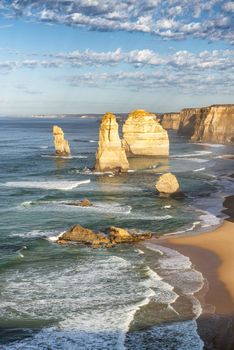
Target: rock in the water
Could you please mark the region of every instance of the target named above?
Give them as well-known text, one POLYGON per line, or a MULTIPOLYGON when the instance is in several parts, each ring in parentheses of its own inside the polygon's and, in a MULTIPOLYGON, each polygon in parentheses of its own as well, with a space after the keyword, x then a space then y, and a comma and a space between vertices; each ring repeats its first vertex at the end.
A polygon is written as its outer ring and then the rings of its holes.
POLYGON ((98 149, 96 155, 96 163, 95 167, 97 171, 116 170, 120 171, 129 169, 129 164, 126 155, 125 150, 122 145, 119 135, 118 130, 118 124, 116 120, 116 116, 114 114, 107 112, 102 120, 99 131, 99 142, 98 149))
POLYGON ((53 127, 54 143, 56 154, 56 155, 63 156, 69 156, 70 154, 70 149, 68 141, 65 138, 64 140, 64 135, 63 130, 59 127, 55 125, 53 127))
POLYGON ((134 155, 164 156, 168 156, 169 152, 169 141, 167 132, 159 123, 155 114, 147 112, 143 110, 137 110, 130 113, 123 126, 123 144, 127 152, 134 155))
POLYGON ((165 113, 162 118, 161 124, 164 129, 167 129, 178 130, 180 122, 180 113, 165 113))
POLYGON ((105 233, 95 232, 89 229, 85 228, 80 225, 74 225, 71 229, 60 235, 57 241, 58 244, 66 244, 70 242, 83 243, 83 244, 90 245, 95 248, 104 247, 109 248, 117 244, 124 243, 128 243, 135 242, 148 239, 153 235, 150 233, 142 233, 138 234, 130 232, 122 228, 112 226, 105 231, 105 233))
POLYGON ((155 185, 156 188, 160 194, 171 195, 176 194, 174 193, 179 193, 180 187, 177 178, 171 173, 167 173, 160 176, 155 185))
POLYGON ((119 243, 126 243, 137 242, 143 240, 148 239, 152 237, 152 234, 147 232, 143 233, 139 233, 139 234, 131 232, 125 229, 113 226, 110 226, 106 231, 110 238, 111 242, 116 244, 119 243))
POLYGON ((93 204, 90 200, 85 198, 85 199, 78 201, 66 202, 62 203, 66 205, 74 206, 89 207, 93 205, 93 204))
POLYGON ((91 230, 83 227, 80 225, 75 225, 69 230, 62 234, 59 238, 59 240, 68 241, 73 241, 81 243, 91 243, 96 240, 97 236, 97 234, 91 230))
POLYGON ((126 230, 122 228, 114 227, 116 226, 111 226, 111 227, 107 229, 107 233, 108 233, 112 241, 116 242, 114 243, 131 242, 132 240, 132 235, 126 230))

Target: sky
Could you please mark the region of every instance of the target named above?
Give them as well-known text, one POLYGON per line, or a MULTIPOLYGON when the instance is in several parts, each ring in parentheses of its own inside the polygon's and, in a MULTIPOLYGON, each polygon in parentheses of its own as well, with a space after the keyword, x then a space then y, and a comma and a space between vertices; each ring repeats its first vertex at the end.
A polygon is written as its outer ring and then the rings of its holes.
POLYGON ((233 63, 234 25, 234 2, 217 0, 43 0, 0 0, 0 115, 15 115, 84 113, 127 112, 140 107, 157 113, 177 111, 186 107, 199 107, 222 103, 233 103, 234 89, 233 79, 234 67, 233 63))

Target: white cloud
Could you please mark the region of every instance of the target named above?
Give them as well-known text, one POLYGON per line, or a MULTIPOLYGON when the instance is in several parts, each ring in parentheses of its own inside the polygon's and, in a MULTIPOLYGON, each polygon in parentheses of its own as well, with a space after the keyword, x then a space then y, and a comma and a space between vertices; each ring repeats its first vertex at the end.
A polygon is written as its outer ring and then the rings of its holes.
POLYGON ((140 32, 149 33, 160 37, 167 40, 171 39, 180 40, 191 37, 206 39, 210 41, 215 40, 224 40, 234 43, 234 35, 232 13, 234 10, 234 5, 232 1, 218 0, 132 0, 104 0, 100 1, 90 0, 45 0, 41 1, 35 0, 15 0, 10 2, 6 0, 0 0, 0 10, 4 16, 22 16, 31 20, 53 23, 59 23, 71 26, 83 27, 87 29, 99 31, 119 31, 140 32))

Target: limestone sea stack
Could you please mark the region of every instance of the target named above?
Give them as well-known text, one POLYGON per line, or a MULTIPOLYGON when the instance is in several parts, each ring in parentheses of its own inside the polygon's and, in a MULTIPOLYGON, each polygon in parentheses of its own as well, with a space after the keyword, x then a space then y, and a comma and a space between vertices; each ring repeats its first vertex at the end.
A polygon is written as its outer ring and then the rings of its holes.
POLYGON ((147 112, 142 109, 133 111, 129 114, 123 126, 123 144, 128 154, 136 155, 161 156, 168 156, 169 152, 169 141, 167 132, 159 123, 155 114, 147 112))
POLYGON ((171 173, 162 174, 156 182, 155 186, 158 191, 161 195, 172 195, 178 193, 179 193, 180 187, 180 186, 176 177, 176 176, 171 173))
POLYGON ((114 114, 107 112, 104 116, 101 123, 99 131, 99 140, 98 149, 96 155, 96 162, 95 169, 99 171, 114 170, 126 170, 130 167, 127 159, 125 150, 122 145, 119 135, 118 129, 119 127, 114 114))
POLYGON ((165 113, 162 117, 162 119, 161 124, 164 129, 167 129, 178 130, 180 122, 180 113, 165 113))
POLYGON ((54 125, 53 127, 54 145, 55 147, 56 155, 61 156, 69 156, 70 154, 70 149, 68 141, 64 138, 64 133, 62 129, 58 126, 54 125))

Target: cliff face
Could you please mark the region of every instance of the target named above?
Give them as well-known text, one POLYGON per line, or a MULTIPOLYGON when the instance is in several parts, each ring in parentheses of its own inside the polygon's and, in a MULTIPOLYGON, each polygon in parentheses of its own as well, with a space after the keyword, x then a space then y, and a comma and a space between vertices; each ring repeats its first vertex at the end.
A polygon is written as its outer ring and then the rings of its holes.
POLYGON ((180 122, 180 113, 165 113, 162 118, 161 124, 164 129, 169 129, 178 130, 180 122))
POLYGON ((158 122, 155 114, 149 113, 143 110, 137 110, 130 113, 128 117, 123 126, 123 143, 125 148, 128 153, 136 155, 164 156, 167 156, 169 153, 169 141, 167 132, 158 122))
POLYGON ((210 142, 219 143, 234 143, 234 105, 215 105, 205 108, 201 108, 196 114, 196 120, 194 132, 191 138, 192 141, 210 142))
POLYGON ((198 108, 185 108, 180 111, 180 121, 178 130, 178 134, 184 136, 190 137, 194 134, 196 119, 196 115, 199 110, 198 108))
POLYGON ((59 127, 55 125, 56 126, 53 126, 54 145, 55 147, 56 155, 63 156, 69 156, 70 154, 70 149, 68 141, 64 139, 64 135, 63 130, 59 127))
POLYGON ((125 150, 122 145, 119 135, 118 130, 118 124, 116 120, 116 116, 110 113, 106 113, 102 120, 99 131, 99 142, 98 149, 96 155, 96 164, 95 166, 96 170, 112 170, 116 169, 125 170, 129 168, 129 164, 126 155, 125 150))

